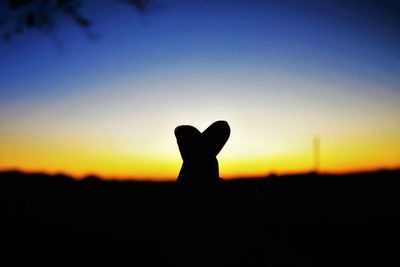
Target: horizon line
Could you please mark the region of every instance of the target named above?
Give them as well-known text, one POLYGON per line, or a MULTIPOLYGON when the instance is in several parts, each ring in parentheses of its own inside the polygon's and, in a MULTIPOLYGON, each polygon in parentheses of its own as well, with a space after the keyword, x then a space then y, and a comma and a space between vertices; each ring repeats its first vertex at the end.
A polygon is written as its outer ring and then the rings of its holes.
MULTIPOLYGON (((150 176, 140 176, 118 175, 110 176, 93 173, 89 173, 82 175, 76 175, 71 172, 59 171, 31 170, 27 170, 22 168, 9 168, 1 169, 0 167, 0 174, 9 173, 18 173, 28 175, 35 175, 58 176, 65 176, 75 180, 83 180, 92 177, 105 181, 125 181, 148 182, 171 182, 176 181, 177 177, 160 176, 156 177, 150 176)), ((259 179, 271 177, 296 176, 307 175, 334 176, 339 176, 363 174, 381 172, 393 172, 400 171, 400 165, 395 167, 370 168, 338 171, 324 171, 306 170, 298 171, 276 172, 268 172, 264 174, 242 175, 234 175, 226 177, 221 177, 222 179, 227 180, 252 179, 259 179)))

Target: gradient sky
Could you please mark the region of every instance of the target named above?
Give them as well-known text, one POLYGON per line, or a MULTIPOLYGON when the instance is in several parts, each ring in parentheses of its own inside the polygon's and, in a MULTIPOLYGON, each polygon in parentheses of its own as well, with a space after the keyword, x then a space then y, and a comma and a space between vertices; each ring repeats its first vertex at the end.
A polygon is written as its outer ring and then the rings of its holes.
POLYGON ((108 177, 141 177, 153 179, 176 176, 182 163, 172 130, 179 124, 192 124, 202 131, 215 120, 228 120, 232 130, 231 137, 219 155, 221 176, 262 175, 272 172, 284 173, 312 170, 312 138, 317 135, 321 140, 321 171, 334 172, 400 167, 400 4, 387 1, 158 1, 147 14, 141 14, 117 1, 86 1, 82 11, 94 22, 93 30, 101 36, 98 40, 88 39, 81 29, 66 20, 60 20, 56 34, 62 45, 57 45, 52 36, 31 31, 9 42, 0 42, 0 169, 17 168, 30 171, 63 172, 79 176, 92 173, 108 177))

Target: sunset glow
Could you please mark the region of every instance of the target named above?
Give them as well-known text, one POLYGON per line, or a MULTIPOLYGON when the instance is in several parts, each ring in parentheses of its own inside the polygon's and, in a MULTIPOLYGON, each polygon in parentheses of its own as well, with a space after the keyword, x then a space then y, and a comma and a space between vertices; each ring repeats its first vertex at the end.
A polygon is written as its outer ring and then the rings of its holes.
POLYGON ((122 8, 113 7, 120 17, 107 17, 106 9, 98 5, 93 17, 106 16, 97 27, 104 37, 98 41, 87 40, 77 29, 67 26, 61 29, 60 35, 65 43, 65 52, 60 54, 49 39, 37 33, 28 33, 9 43, 1 44, 0 57, 0 170, 17 169, 55 173, 61 172, 80 177, 91 174, 112 178, 134 178, 160 180, 176 178, 182 162, 174 135, 174 127, 183 124, 190 124, 202 131, 215 120, 226 120, 232 129, 230 138, 218 157, 221 177, 260 176, 275 173, 308 172, 313 170, 313 136, 320 136, 320 171, 335 173, 400 167, 400 56, 399 37, 393 37, 399 25, 385 24, 376 17, 357 17, 345 12, 341 20, 334 17, 335 11, 316 6, 314 12, 325 11, 327 16, 306 17, 306 11, 278 5, 231 3, 211 5, 177 3, 171 1, 167 9, 146 15, 147 28, 122 8))

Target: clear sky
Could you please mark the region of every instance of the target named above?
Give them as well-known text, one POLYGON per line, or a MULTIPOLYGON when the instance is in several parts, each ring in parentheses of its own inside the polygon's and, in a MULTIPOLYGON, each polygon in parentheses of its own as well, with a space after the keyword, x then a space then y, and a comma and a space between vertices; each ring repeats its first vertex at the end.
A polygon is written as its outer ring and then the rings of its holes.
POLYGON ((85 1, 82 12, 94 21, 92 30, 101 36, 96 40, 89 39, 81 29, 66 19, 59 21, 56 35, 62 46, 56 44, 52 36, 30 31, 8 42, 0 42, 0 169, 17 168, 30 171, 63 172, 79 176, 93 173, 108 177, 142 177, 156 179, 177 177, 181 161, 173 130, 179 124, 190 124, 202 131, 214 121, 224 119, 231 125, 231 137, 219 155, 221 177, 262 175, 272 172, 285 173, 311 170, 313 166, 312 141, 315 135, 321 139, 321 171, 334 172, 400 167, 400 5, 390 1, 157 1, 148 13, 141 14, 117 1, 85 1))

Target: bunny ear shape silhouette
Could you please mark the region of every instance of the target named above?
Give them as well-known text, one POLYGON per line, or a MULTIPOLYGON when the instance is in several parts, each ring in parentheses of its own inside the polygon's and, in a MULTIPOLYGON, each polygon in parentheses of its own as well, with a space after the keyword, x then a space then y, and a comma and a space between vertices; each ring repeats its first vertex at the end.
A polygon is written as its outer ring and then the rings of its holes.
POLYGON ((196 157, 200 153, 205 153, 210 156, 216 156, 221 150, 229 138, 230 134, 230 127, 226 121, 217 121, 212 124, 202 133, 195 127, 189 125, 185 125, 179 126, 175 129, 175 135, 177 139, 178 146, 183 160, 185 160, 196 157))
POLYGON ((225 121, 216 121, 207 128, 202 134, 202 136, 205 148, 212 156, 216 156, 221 150, 229 138, 230 134, 230 128, 227 122, 225 121))
POLYGON ((227 141, 230 135, 230 129, 228 123, 224 121, 217 121, 212 124, 202 133, 193 126, 187 125, 178 126, 175 130, 175 134, 180 152, 183 160, 182 166, 178 176, 177 183, 183 185, 187 188, 194 186, 198 188, 209 188, 217 186, 220 180, 219 175, 218 161, 216 157, 227 141))

